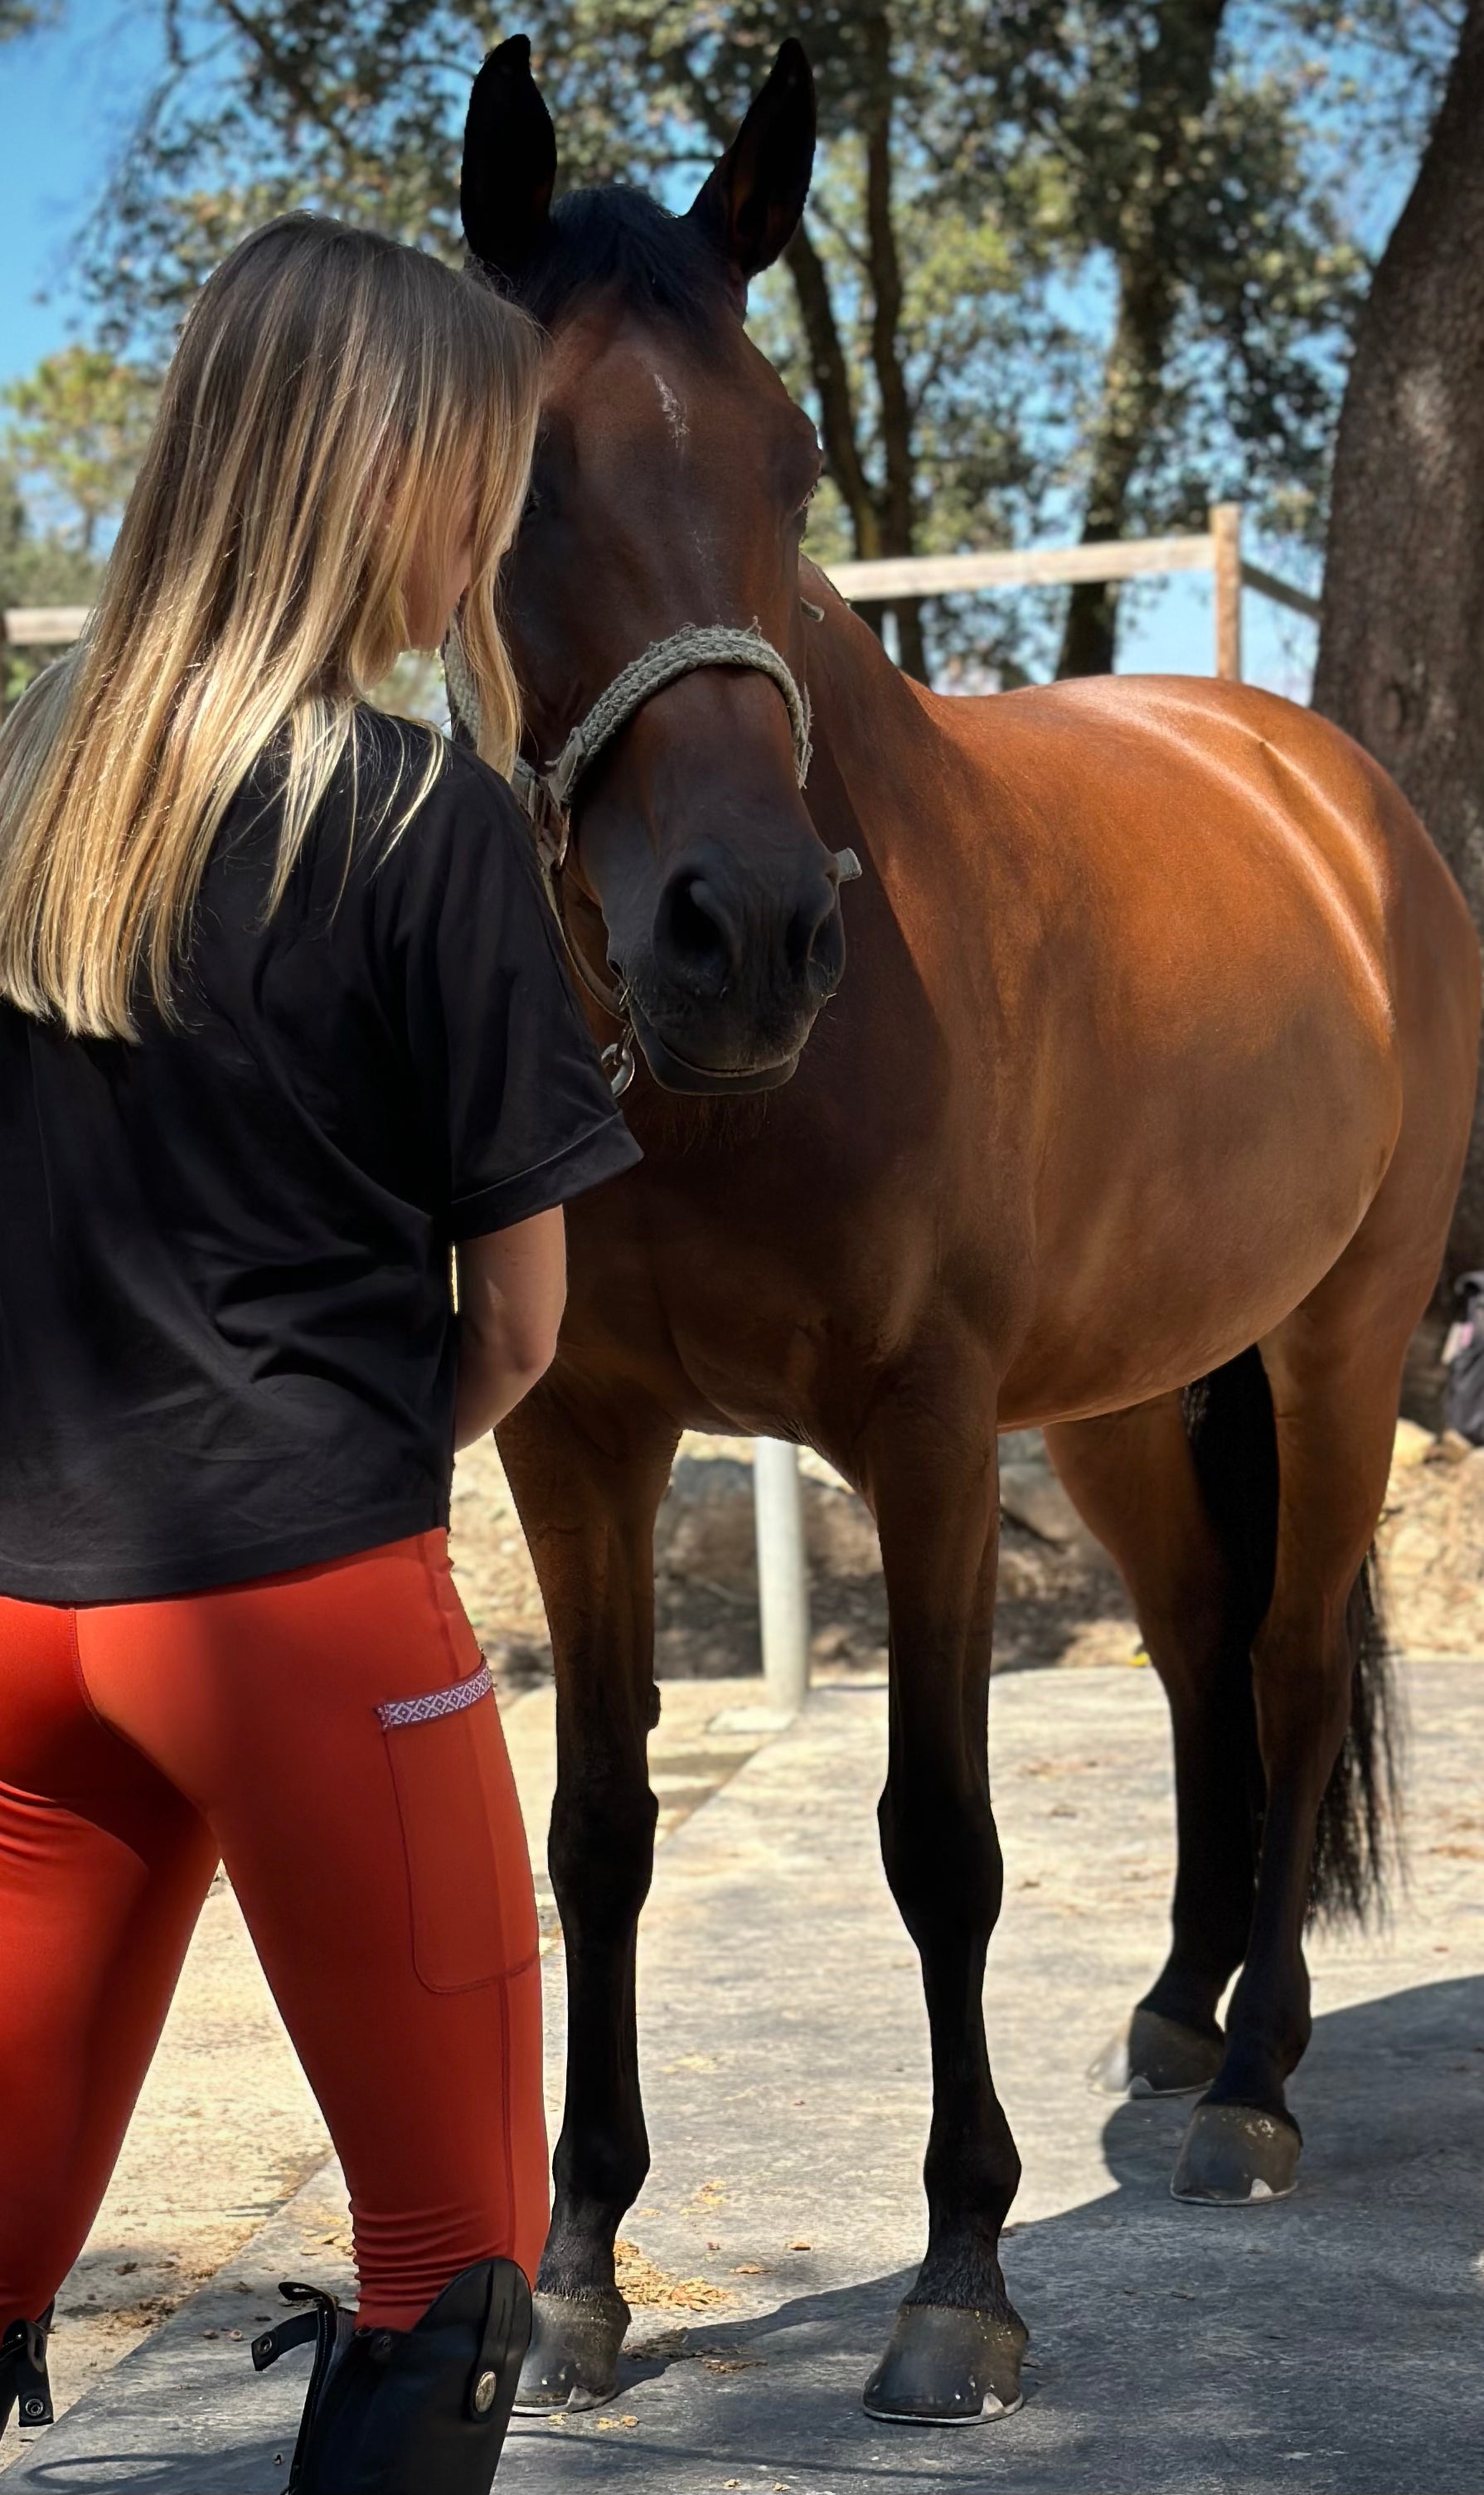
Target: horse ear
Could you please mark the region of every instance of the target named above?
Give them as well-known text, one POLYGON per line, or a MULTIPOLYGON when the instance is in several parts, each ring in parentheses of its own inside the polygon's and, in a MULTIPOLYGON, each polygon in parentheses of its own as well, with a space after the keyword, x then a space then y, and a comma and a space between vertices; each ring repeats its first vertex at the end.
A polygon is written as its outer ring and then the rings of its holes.
POLYGON ((460 180, 460 210, 465 236, 474 258, 505 277, 514 277, 535 252, 546 229, 557 165, 555 134, 549 113, 530 72, 530 39, 523 35, 510 38, 487 54, 474 82, 466 124, 460 180))
POLYGON ((751 106, 735 139, 709 175, 689 211, 726 259, 741 286, 779 258, 798 224, 810 186, 816 139, 816 109, 813 75, 802 46, 791 37, 782 45, 766 82, 751 106))

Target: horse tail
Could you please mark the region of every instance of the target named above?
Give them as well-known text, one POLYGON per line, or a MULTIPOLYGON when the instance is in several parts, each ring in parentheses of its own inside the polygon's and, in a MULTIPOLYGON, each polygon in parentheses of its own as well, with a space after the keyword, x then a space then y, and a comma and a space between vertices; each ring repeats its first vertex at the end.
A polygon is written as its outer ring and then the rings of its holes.
POLYGON ((1363 1924, 1385 1907, 1390 1873, 1399 1862, 1401 1718, 1373 1551, 1363 1562, 1347 1603, 1345 1630, 1351 1664, 1350 1711, 1346 1735, 1321 1804, 1311 1882, 1309 1920, 1363 1924))
MULTIPOLYGON (((1310 1921, 1364 1923, 1383 1903, 1393 1857, 1398 1789, 1398 1711, 1372 1553, 1363 1563, 1346 1607, 1345 1633, 1351 1667, 1349 1717, 1345 1737, 1320 1805, 1310 1888, 1310 1921)), ((1276 1563, 1279 1505, 1279 1460, 1271 1394, 1259 1351, 1254 1345, 1185 1391, 1184 1414, 1199 1487, 1231 1570, 1235 1609, 1229 1652, 1251 1686, 1251 1648, 1271 1602, 1276 1563)), ((1251 1751, 1244 1764, 1260 1824, 1264 1787, 1253 1711, 1248 1710, 1251 1751)))

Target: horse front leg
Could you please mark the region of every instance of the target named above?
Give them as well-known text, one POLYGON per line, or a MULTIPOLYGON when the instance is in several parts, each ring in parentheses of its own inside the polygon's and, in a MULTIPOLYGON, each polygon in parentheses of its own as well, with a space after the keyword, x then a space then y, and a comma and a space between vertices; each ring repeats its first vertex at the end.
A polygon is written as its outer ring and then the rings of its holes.
POLYGON ((629 2309, 615 2282, 614 2242, 621 2219, 641 2188, 650 2163, 637 2065, 635 1965, 637 1924, 652 1873, 656 1803, 647 1781, 647 1737, 655 1717, 653 1533, 679 1432, 653 1411, 599 1402, 557 1370, 500 1429, 499 1443, 541 1583, 552 1639, 556 1681, 558 1771, 548 1859, 563 1932, 569 1993, 565 2117, 554 2159, 554 2212, 536 2286, 534 2331, 516 2400, 523 2411, 594 2406, 613 2394, 629 2309))
POLYGON ((968 2422, 1004 2414, 1020 2404, 1020 2359, 1029 2334, 1008 2300, 999 2258, 999 2235, 1019 2182, 1020 2161, 990 2076, 981 1995, 988 1942, 1000 1911, 1004 1874, 988 1782, 987 1721, 999 1512, 993 1379, 975 1402, 966 1402, 967 1363, 956 1362, 953 1387, 917 1389, 878 1417, 865 1469, 881 1538, 890 1621, 889 1767, 879 1813, 885 1874, 920 1959, 931 2038, 934 2102, 924 2173, 929 2214, 927 2254, 864 2396, 869 2415, 908 2422, 968 2422))

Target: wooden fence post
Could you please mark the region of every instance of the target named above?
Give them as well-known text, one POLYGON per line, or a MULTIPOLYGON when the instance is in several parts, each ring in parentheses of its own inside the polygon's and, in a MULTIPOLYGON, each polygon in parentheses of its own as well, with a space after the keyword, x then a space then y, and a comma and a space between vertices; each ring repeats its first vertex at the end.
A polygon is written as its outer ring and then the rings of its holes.
POLYGON ((1241 544, 1242 506, 1230 503, 1210 507, 1209 518, 1214 552, 1216 671, 1217 677, 1239 682, 1242 676, 1241 620, 1242 567, 1241 544))

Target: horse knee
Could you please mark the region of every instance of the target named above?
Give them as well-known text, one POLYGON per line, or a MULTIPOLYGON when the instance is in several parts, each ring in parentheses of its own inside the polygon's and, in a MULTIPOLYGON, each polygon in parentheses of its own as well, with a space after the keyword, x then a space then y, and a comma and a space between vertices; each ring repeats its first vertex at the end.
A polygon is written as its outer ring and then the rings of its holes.
POLYGON ((989 1934, 998 1919, 1003 1895, 1003 1858, 986 1787, 971 1793, 902 1794, 889 1782, 879 1806, 881 1857, 888 1884, 908 1930, 919 1947, 950 1930, 989 1934))
POLYGON ((651 1879, 658 1802, 646 1784, 606 1780, 577 1789, 559 1786, 553 1806, 547 1859, 554 1892, 564 1923, 579 1923, 590 1938, 600 1930, 620 1936, 634 1924, 642 1908, 651 1879))

